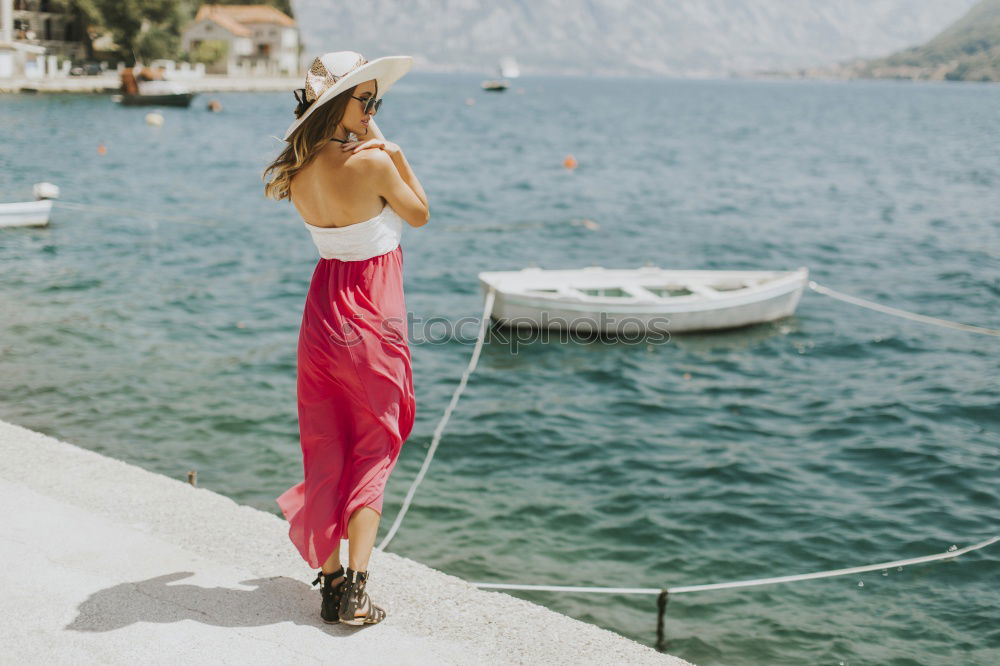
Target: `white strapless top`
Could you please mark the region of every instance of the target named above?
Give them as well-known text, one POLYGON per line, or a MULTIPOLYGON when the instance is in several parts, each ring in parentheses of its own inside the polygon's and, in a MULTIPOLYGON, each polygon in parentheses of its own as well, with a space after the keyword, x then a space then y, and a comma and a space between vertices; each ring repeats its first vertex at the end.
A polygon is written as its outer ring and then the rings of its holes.
POLYGON ((341 227, 320 227, 303 222, 309 231, 321 257, 325 259, 337 259, 345 261, 359 261, 387 253, 395 249, 400 244, 403 220, 387 202, 380 214, 368 220, 341 227))

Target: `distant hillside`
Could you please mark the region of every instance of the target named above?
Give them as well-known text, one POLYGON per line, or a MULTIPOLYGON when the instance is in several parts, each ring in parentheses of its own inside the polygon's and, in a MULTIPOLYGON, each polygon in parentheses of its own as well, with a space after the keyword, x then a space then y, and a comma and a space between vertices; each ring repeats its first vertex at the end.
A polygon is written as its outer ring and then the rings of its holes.
POLYGON ((460 71, 493 74, 501 57, 515 56, 523 74, 639 75, 689 77, 733 76, 763 68, 784 69, 816 66, 851 58, 874 58, 929 39, 972 7, 977 0, 843 0, 803 2, 799 0, 518 0, 485 3, 480 0, 371 0, 333 3, 328 0, 292 0, 306 45, 303 65, 307 67, 313 56, 328 50, 352 49, 371 57, 399 53, 413 55, 416 71, 460 71))
POLYGON ((1000 0, 980 0, 966 15, 923 46, 906 49, 886 58, 869 63, 870 76, 885 68, 917 68, 928 75, 919 78, 933 78, 942 77, 949 80, 1000 81, 1000 0))
POLYGON ((838 78, 883 78, 932 80, 1000 81, 1000 0, 980 0, 966 14, 925 44, 905 49, 886 57, 870 60, 858 60, 828 67, 800 70, 800 74, 808 76, 834 76, 838 78))

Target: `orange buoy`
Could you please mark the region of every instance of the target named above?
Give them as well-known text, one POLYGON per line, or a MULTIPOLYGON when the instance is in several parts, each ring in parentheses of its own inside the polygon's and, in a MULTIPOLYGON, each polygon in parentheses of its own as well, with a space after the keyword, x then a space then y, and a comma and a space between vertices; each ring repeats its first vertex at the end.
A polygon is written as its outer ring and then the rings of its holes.
POLYGON ((97 146, 97 150, 98 154, 102 155, 106 154, 107 150, 105 144, 101 143, 97 146))
POLYGON ((577 161, 571 153, 564 158, 563 166, 568 169, 574 169, 577 165, 577 161))
POLYGON ((217 112, 221 111, 222 107, 221 103, 217 100, 213 99, 208 102, 207 107, 209 111, 217 112))

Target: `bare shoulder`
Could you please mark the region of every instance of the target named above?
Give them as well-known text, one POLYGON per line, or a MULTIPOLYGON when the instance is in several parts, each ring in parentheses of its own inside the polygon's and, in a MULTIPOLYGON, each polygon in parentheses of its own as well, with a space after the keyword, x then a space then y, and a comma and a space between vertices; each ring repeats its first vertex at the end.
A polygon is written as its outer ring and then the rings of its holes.
POLYGON ((390 170, 395 168, 390 155, 381 149, 365 149, 349 156, 343 166, 369 182, 383 182, 390 170))
POLYGON ((327 161, 332 165, 344 168, 356 173, 366 173, 378 170, 379 164, 383 163, 382 155, 391 164, 391 158, 384 151, 376 149, 368 149, 353 153, 346 154, 338 147, 324 152, 327 161))
POLYGON ((349 158, 349 160, 357 160, 356 163, 364 165, 367 168, 372 168, 376 169, 385 168, 393 165, 391 156, 383 150, 374 148, 360 151, 349 158))

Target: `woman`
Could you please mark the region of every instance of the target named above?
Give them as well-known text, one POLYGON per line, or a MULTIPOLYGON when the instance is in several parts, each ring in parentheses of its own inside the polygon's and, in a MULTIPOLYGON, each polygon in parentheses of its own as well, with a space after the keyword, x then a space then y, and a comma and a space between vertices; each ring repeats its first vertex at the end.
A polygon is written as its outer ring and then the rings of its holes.
POLYGON ((384 93, 411 68, 412 58, 405 56, 384 57, 369 63, 357 52, 339 51, 316 57, 306 76, 305 88, 297 90, 296 118, 284 136, 289 145, 263 173, 274 177, 265 186, 266 197, 292 200, 320 253, 306 298, 297 347, 297 400, 304 480, 276 498, 289 523, 289 538, 311 567, 321 567, 313 586, 322 581, 321 617, 326 623, 373 624, 385 619, 386 611, 373 603, 365 590, 369 560, 380 520, 385 485, 414 422, 415 406, 403 289, 402 222, 418 228, 430 219, 426 195, 398 145, 385 139, 373 121, 384 93), (347 572, 341 567, 340 542, 346 533, 350 545, 347 572))

